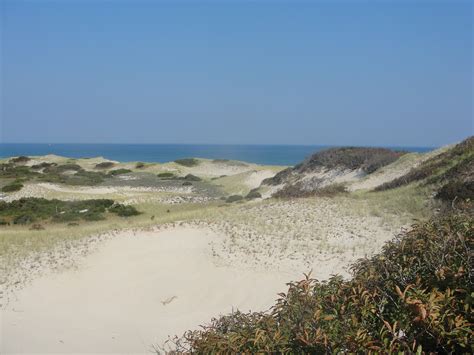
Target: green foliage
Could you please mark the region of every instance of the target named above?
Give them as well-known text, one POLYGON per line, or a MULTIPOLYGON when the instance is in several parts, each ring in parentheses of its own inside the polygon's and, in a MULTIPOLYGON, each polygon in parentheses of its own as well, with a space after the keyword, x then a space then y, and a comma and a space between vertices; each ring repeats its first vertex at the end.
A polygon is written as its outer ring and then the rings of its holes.
POLYGON ((111 162, 102 162, 95 165, 96 170, 97 169, 109 169, 113 167, 114 165, 115 167, 115 163, 111 162))
POLYGON ((133 171, 129 169, 119 168, 121 169, 117 169, 109 171, 108 174, 110 176, 115 176, 130 173, 133 171))
POLYGON ((6 185, 2 188, 2 192, 15 192, 20 190, 23 188, 23 184, 19 182, 16 181, 11 183, 7 185, 6 185))
POLYGON ((284 187, 280 190, 273 194, 273 197, 280 198, 293 198, 312 197, 316 196, 323 197, 334 197, 338 195, 347 193, 346 185, 338 183, 329 185, 313 190, 305 190, 300 182, 294 184, 289 184, 284 187))
POLYGON ((243 197, 240 195, 232 195, 228 197, 227 197, 225 201, 228 203, 231 203, 243 200, 243 197))
POLYGON ((116 214, 120 216, 131 216, 139 213, 134 207, 117 204, 112 200, 106 199, 96 199, 77 201, 63 201, 55 199, 49 200, 42 198, 24 198, 10 202, 0 201, 0 218, 7 224, 11 222, 14 224, 28 224, 38 220, 49 220, 53 222, 66 222, 80 220, 95 221, 105 219, 104 214, 108 211, 116 214))
POLYGON ((171 172, 165 172, 157 174, 157 178, 158 177, 161 179, 173 179, 177 178, 175 174, 171 172))
POLYGON ((447 201, 453 201, 458 198, 464 200, 470 200, 474 201, 474 181, 463 182, 459 180, 455 180, 447 183, 440 189, 436 195, 436 198, 447 201))
POLYGON ((187 174, 184 178, 184 180, 189 181, 195 181, 193 182, 201 181, 201 177, 200 179, 199 177, 192 174, 187 174))
POLYGON ((118 216, 125 217, 139 215, 140 213, 141 212, 137 211, 135 207, 128 205, 127 206, 119 204, 114 204, 110 209, 109 207, 109 211, 118 215, 118 216))
POLYGON ((257 191, 259 189, 252 189, 246 196, 245 198, 247 199, 251 199, 262 198, 262 197, 261 193, 257 191))
POLYGON ((28 179, 39 175, 37 172, 31 171, 30 167, 24 166, 17 166, 13 164, 8 163, 6 164, 0 164, 0 177, 9 178, 16 178, 14 179, 24 178, 28 179))
POLYGON ((327 281, 320 282, 308 276, 299 282, 290 282, 287 293, 281 293, 275 305, 267 312, 245 313, 237 312, 213 320, 200 330, 190 331, 174 341, 176 353, 311 353, 315 354, 342 353, 364 354, 369 353, 472 353, 473 297, 472 249, 474 238, 474 219, 470 215, 458 214, 416 225, 385 245, 382 252, 369 259, 362 259, 352 266, 353 279, 347 281, 336 275, 327 281))
POLYGON ((31 160, 29 157, 25 156, 19 156, 14 158, 13 158, 8 162, 15 164, 21 163, 25 163, 31 160))
POLYGON ((182 165, 188 167, 193 167, 198 165, 199 164, 199 160, 192 158, 183 158, 185 159, 180 159, 173 161, 176 163, 180 165, 182 165))

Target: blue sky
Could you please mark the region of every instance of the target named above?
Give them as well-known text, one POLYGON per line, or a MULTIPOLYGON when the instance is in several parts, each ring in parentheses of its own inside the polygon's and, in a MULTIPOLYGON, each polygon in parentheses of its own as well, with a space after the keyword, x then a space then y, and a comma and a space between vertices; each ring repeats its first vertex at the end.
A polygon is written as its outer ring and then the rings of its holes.
POLYGON ((170 143, 302 144, 413 146, 437 146, 457 141, 473 134, 473 57, 473 3, 469 1, 305 1, 105 1, 42 1, 0 0, 2 47, 1 142, 170 143))

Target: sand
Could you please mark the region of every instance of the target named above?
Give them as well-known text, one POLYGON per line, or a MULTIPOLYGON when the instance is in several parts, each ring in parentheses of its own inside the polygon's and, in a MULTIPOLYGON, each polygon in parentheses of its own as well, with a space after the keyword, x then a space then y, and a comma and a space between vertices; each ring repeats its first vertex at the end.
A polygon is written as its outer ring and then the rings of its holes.
POLYGON ((226 266, 218 266, 214 263, 210 245, 222 237, 208 229, 183 227, 178 227, 160 232, 124 232, 103 242, 99 249, 83 259, 77 269, 69 269, 56 273, 48 273, 36 279, 17 293, 15 298, 1 312, 1 336, 0 353, 146 353, 152 350, 151 346, 163 344, 169 335, 180 334, 210 320, 211 318, 238 308, 244 311, 266 309, 273 304, 277 293, 286 290, 285 282, 302 276, 275 270, 262 272, 249 268, 226 266))

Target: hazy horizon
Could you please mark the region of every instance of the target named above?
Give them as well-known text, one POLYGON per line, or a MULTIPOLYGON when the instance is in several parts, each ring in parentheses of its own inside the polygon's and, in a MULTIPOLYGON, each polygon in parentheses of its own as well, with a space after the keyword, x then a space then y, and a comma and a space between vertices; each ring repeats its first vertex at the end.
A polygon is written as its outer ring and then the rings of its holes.
POLYGON ((472 87, 473 7, 470 1, 440 2, 343 2, 295 1, 259 2, 123 1, 117 2, 85 1, 57 2, 4 0, 1 5, 1 54, 0 143, 219 144, 436 147, 457 142, 473 134, 472 87))

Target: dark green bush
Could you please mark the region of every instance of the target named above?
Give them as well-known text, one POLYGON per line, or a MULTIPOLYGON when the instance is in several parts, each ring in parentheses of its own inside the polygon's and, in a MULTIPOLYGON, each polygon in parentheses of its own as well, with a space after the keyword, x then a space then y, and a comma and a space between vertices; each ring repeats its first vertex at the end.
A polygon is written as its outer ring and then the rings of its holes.
POLYGON ((305 190, 300 182, 295 184, 289 184, 285 186, 280 190, 273 194, 273 197, 280 198, 298 198, 313 197, 317 196, 322 197, 333 197, 342 194, 347 193, 346 185, 342 184, 333 184, 312 190, 305 190))
POLYGON ((225 201, 228 203, 231 203, 243 200, 243 197, 240 195, 232 195, 228 197, 227 197, 225 201))
POLYGON ((182 186, 192 186, 193 185, 192 182, 188 181, 186 181, 182 183, 182 186))
POLYGON ((2 192, 15 192, 20 190, 23 188, 23 184, 22 184, 18 182, 14 182, 7 185, 6 185, 2 188, 2 192))
POLYGON ((109 169, 113 167, 114 165, 115 167, 115 163, 111 162, 102 162, 95 165, 96 170, 97 169, 109 169))
POLYGON ((179 159, 174 161, 175 163, 188 167, 193 167, 198 165, 199 164, 199 160, 192 158, 187 158, 183 159, 179 159))
POLYGON ((109 211, 118 215, 118 216, 125 217, 126 217, 138 215, 141 213, 134 207, 129 205, 125 206, 125 205, 116 204, 109 208, 109 211))
POLYGON ((238 312, 215 319, 200 330, 189 331, 175 341, 176 353, 241 353, 344 354, 409 354, 414 353, 469 354, 473 352, 472 327, 474 321, 473 294, 472 250, 474 239, 474 220, 472 216, 461 214, 418 224, 385 245, 382 252, 369 259, 362 259, 352 266, 353 279, 346 281, 337 275, 322 283, 308 276, 299 282, 290 282, 288 292, 281 294, 269 312, 244 313, 238 312))
POLYGON ((30 169, 37 170, 48 168, 53 166, 57 166, 57 164, 55 163, 41 162, 43 163, 32 165, 30 169))
POLYGON ((445 201, 453 201, 457 198, 464 200, 474 200, 474 181, 463 181, 455 180, 447 183, 440 189, 435 197, 445 201))
POLYGON ((34 221, 35 219, 33 216, 25 214, 21 214, 13 219, 13 223, 22 225, 24 224, 28 224, 34 221))
POLYGON ((31 160, 32 159, 26 156, 19 156, 14 158, 13 158, 8 161, 14 164, 21 163, 25 163, 31 160))
POLYGON ((201 178, 198 177, 192 174, 187 174, 184 178, 184 180, 189 181, 195 181, 193 182, 201 181, 201 178))
POLYGON ((161 179, 175 179, 176 177, 177 176, 173 173, 169 172, 165 172, 157 174, 157 178, 158 177, 161 179))
POLYGON ((121 168, 119 169, 117 169, 109 171, 108 174, 110 176, 115 176, 125 174, 131 173, 132 171, 132 170, 121 168))
POLYGON ((0 217, 8 223, 10 221, 16 224, 27 224, 39 220, 50 220, 53 222, 68 222, 81 220, 94 221, 105 219, 105 213, 110 212, 123 216, 135 215, 138 212, 131 206, 124 206, 116 203, 112 200, 106 199, 102 199, 75 201, 48 200, 41 198, 23 198, 10 202, 0 201, 0 217))
POLYGON ((251 190, 246 196, 246 199, 251 199, 262 198, 262 197, 261 193, 257 191, 259 189, 255 189, 251 190))

